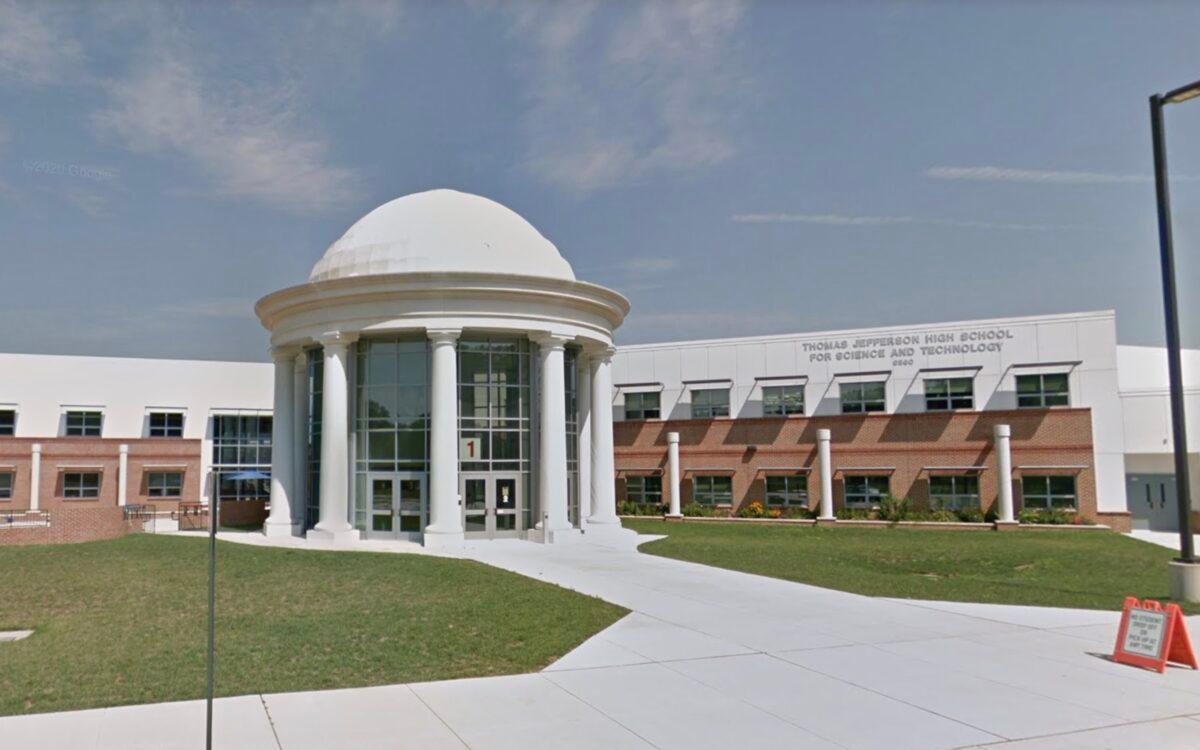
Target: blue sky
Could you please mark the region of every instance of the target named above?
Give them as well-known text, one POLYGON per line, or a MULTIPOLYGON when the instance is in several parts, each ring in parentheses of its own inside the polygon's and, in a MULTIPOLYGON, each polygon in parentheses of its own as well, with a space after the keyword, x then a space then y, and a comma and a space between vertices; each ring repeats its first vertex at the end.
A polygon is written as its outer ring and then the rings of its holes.
MULTIPOLYGON (((1200 4, 1136 3, 470 2, 214 3, 169 5, 0 3, 0 351, 265 360, 267 338, 252 313, 254 299, 304 279, 325 248, 362 214, 393 197, 438 186, 483 194, 516 209, 559 246, 580 277, 619 289, 634 303, 618 341, 629 343, 1116 307, 1122 343, 1161 343, 1162 329, 1146 97, 1200 77, 1195 40, 1200 4)), ((1171 107, 1167 114, 1186 344, 1200 343, 1200 100, 1171 107)))

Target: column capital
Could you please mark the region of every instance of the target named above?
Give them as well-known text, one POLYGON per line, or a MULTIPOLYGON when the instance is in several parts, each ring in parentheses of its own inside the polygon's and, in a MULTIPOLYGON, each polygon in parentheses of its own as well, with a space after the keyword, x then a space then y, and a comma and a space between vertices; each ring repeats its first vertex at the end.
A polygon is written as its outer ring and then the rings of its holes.
POLYGON ((359 336, 358 332, 338 331, 330 331, 317 336, 316 339, 322 346, 336 346, 338 345, 347 346, 354 343, 358 340, 359 336))
POLYGON ((609 364, 616 352, 616 348, 610 345, 593 345, 585 350, 592 362, 599 364, 609 364))
POLYGON ((454 344, 460 337, 462 332, 462 328, 427 328, 426 331, 427 338, 434 344, 454 344))
POLYGON ((1011 427, 1007 424, 995 424, 993 430, 994 438, 1007 438, 1011 436, 1011 427))
POLYGON ((298 345, 286 345, 282 346, 274 346, 270 347, 269 352, 271 358, 274 362, 281 363, 294 359, 301 349, 298 345))
POLYGON ((564 349, 566 344, 574 341, 575 337, 545 332, 533 332, 529 334, 529 339, 545 349, 560 350, 564 349))

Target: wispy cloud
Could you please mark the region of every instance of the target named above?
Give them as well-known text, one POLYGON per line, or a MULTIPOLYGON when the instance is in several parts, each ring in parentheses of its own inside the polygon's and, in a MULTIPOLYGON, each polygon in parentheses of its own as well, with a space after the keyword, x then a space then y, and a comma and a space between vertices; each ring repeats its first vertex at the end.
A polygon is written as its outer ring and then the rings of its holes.
POLYGON ((225 196, 256 199, 290 211, 320 210, 346 203, 358 195, 358 178, 351 170, 332 164, 328 143, 302 126, 304 117, 289 86, 271 90, 243 85, 206 75, 198 64, 176 51, 159 46, 157 53, 134 65, 127 75, 108 81, 109 104, 93 115, 93 121, 101 133, 114 136, 135 152, 177 154, 188 159, 212 180, 214 193, 225 196))
POLYGON ((525 119, 528 136, 527 165, 542 181, 581 192, 625 183, 655 171, 685 171, 725 162, 737 149, 729 126, 733 104, 743 89, 730 53, 744 10, 744 3, 713 0, 649 2, 638 5, 607 4, 601 19, 595 0, 574 0, 570 2, 533 2, 498 6, 510 15, 512 34, 534 48, 533 62, 522 68, 529 104, 525 119))
MULTIPOLYGON (((1131 174, 1085 171, 1074 171, 1010 168, 991 166, 936 166, 925 170, 924 175, 932 179, 992 182, 1038 183, 1046 184, 1087 185, 1137 183, 1148 183, 1152 181, 1152 174, 1131 174)), ((1172 181, 1193 181, 1200 180, 1200 176, 1190 175, 1171 175, 1172 181)))
POLYGON ((1067 229, 1088 229, 1089 227, 1078 225, 1054 225, 977 221, 918 217, 912 216, 883 216, 827 214, 774 213, 743 213, 732 215, 733 222, 750 224, 793 223, 848 227, 903 225, 914 226, 930 226, 958 228, 1028 231, 1045 231, 1067 229))
POLYGON ((42 85, 59 82, 71 71, 76 70, 83 58, 82 48, 69 29, 69 16, 73 12, 68 6, 55 3, 22 3, 15 0, 0 0, 0 78, 27 84, 42 85))

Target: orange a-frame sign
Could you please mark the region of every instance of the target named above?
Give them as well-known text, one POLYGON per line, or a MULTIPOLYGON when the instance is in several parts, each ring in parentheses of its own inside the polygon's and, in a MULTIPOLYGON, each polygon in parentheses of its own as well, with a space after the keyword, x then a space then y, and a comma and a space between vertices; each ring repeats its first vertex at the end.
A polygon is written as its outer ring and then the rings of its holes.
POLYGON ((1200 669, 1181 610, 1174 604, 1167 604, 1165 608, 1157 601, 1147 599, 1140 603, 1136 597, 1126 597, 1113 655, 1114 661, 1152 669, 1162 673, 1169 662, 1186 665, 1194 669, 1200 669))

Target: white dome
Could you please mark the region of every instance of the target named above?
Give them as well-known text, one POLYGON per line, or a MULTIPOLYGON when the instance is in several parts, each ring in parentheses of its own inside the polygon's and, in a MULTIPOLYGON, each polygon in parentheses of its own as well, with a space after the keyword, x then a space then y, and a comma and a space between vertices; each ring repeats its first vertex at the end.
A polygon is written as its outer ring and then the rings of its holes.
POLYGON ((574 272, 557 248, 516 212, 487 198, 447 189, 438 189, 400 197, 378 207, 359 220, 328 248, 311 272, 310 281, 380 274, 435 272, 490 272, 575 280, 574 272))

